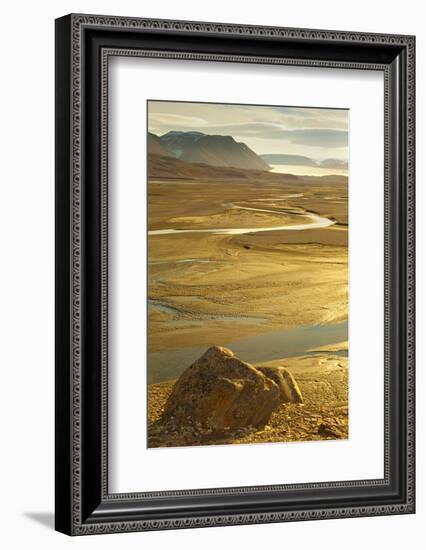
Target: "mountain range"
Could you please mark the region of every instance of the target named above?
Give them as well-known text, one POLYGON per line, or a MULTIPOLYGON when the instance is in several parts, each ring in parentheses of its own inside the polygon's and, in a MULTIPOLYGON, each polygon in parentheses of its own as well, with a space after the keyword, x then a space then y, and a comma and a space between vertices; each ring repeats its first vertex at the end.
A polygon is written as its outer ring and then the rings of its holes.
POLYGON ((159 137, 152 133, 148 133, 148 154, 172 157, 190 163, 199 163, 216 166, 266 171, 270 169, 269 164, 258 155, 244 143, 236 141, 232 136, 212 135, 196 132, 171 131, 159 137))
POLYGON ((206 134, 198 131, 176 131, 172 130, 161 136, 148 132, 148 151, 149 155, 172 158, 186 163, 207 165, 213 167, 220 167, 252 170, 269 171, 272 165, 314 167, 343 170, 347 170, 348 166, 347 161, 332 158, 319 161, 303 155, 279 154, 268 154, 258 155, 243 142, 238 142, 231 136, 206 134))
POLYGON ((320 161, 315 160, 309 157, 299 155, 277 154, 265 154, 260 156, 264 161, 271 165, 281 165, 304 166, 319 167, 333 169, 348 169, 348 162, 344 160, 330 158, 320 161))
POLYGON ((175 157, 175 154, 161 143, 161 139, 156 135, 148 132, 148 153, 152 155, 157 155, 167 157, 175 157))

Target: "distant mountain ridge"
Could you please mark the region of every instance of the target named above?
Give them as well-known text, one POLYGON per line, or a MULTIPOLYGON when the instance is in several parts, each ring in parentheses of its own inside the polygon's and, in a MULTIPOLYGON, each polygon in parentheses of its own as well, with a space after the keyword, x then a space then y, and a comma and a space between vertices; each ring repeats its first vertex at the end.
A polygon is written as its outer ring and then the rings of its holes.
POLYGON ((348 169, 348 161, 338 159, 334 159, 330 158, 332 159, 325 159, 318 164, 322 167, 327 168, 335 168, 348 169))
POLYGON ((147 141, 148 150, 149 154, 157 155, 161 156, 170 157, 175 157, 174 153, 166 147, 163 146, 158 136, 152 133, 148 132, 147 141))
POLYGON ((277 154, 264 154, 260 156, 263 160, 271 165, 281 165, 304 166, 327 168, 334 169, 348 169, 348 162, 344 160, 330 158, 321 161, 317 161, 309 157, 299 155, 277 154))
POLYGON ((268 163, 259 156, 244 143, 235 141, 232 136, 214 135, 205 134, 201 132, 191 132, 172 131, 160 136, 148 132, 148 153, 164 156, 172 156, 183 161, 191 163, 201 163, 213 166, 229 167, 253 170, 261 170, 265 171, 270 169, 268 163))
POLYGON ((260 157, 270 164, 280 165, 284 165, 303 166, 317 166, 317 163, 311 158, 304 156, 300 155, 280 154, 265 154, 260 157))

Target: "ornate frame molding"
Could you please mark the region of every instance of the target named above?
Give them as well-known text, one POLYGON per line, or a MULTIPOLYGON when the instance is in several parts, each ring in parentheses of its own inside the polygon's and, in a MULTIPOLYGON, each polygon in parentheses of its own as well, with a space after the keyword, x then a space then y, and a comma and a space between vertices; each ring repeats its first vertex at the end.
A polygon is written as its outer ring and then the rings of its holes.
MULTIPOLYGON (((57 529, 76 535, 252 523, 275 522, 406 513, 414 513, 414 250, 415 90, 414 36, 404 36, 268 27, 86 15, 71 15, 57 21, 57 49, 69 62, 69 85, 64 101, 69 103, 70 114, 68 139, 71 153, 65 171, 60 167, 57 177, 57 193, 62 193, 63 177, 67 169, 69 180, 69 201, 65 201, 70 214, 69 230, 70 316, 65 323, 69 328, 69 368, 66 375, 70 396, 69 410, 65 413, 58 406, 57 415, 65 414, 69 421, 69 452, 66 458, 62 448, 57 451, 57 460, 66 462, 59 475, 70 483, 66 507, 61 494, 57 499, 57 529), (152 493, 109 494, 107 468, 108 378, 107 327, 108 305, 108 244, 107 240, 108 160, 107 134, 108 112, 108 59, 112 56, 131 56, 250 63, 265 63, 384 71, 385 81, 385 376, 385 476, 383 480, 370 480, 263 487, 255 487, 152 493), (391 193, 391 168, 396 136, 391 113, 395 95, 395 71, 392 79, 392 63, 252 55, 219 54, 106 46, 102 46, 100 57, 100 143, 100 210, 101 264, 100 268, 101 310, 100 316, 101 376, 101 407, 100 418, 101 450, 100 489, 102 502, 110 511, 88 516, 84 505, 85 478, 83 470, 84 422, 84 322, 85 308, 84 281, 87 274, 85 260, 85 204, 84 200, 85 162, 84 119, 86 115, 83 98, 87 98, 85 67, 85 32, 106 29, 118 32, 166 33, 178 35, 226 37, 298 42, 331 45, 368 45, 375 48, 391 47, 405 56, 406 65, 405 86, 400 84, 406 105, 406 132, 398 146, 406 154, 401 154, 398 166, 405 163, 405 189, 400 189, 402 204, 395 205, 391 193), (406 390, 405 401, 406 442, 405 501, 361 506, 338 506, 311 508, 303 511, 287 510, 268 512, 233 513, 158 519, 134 519, 118 520, 117 505, 141 502, 144 498, 221 495, 231 494, 241 496, 262 491, 274 492, 387 486, 390 482, 390 433, 391 399, 390 395, 392 342, 390 333, 392 309, 391 263, 395 253, 404 254, 405 296, 400 297, 406 310, 398 313, 405 319, 404 331, 406 340, 403 351, 406 390), (396 251, 391 226, 398 223, 404 248, 396 251), (403 210, 401 220, 394 214, 398 206, 403 210)), ((57 358, 57 376, 62 377, 64 354, 57 358)), ((56 143, 60 149, 67 140, 63 137, 56 143)), ((58 75, 59 79, 66 79, 66 70, 58 75)), ((57 237, 62 240, 64 228, 57 237)))

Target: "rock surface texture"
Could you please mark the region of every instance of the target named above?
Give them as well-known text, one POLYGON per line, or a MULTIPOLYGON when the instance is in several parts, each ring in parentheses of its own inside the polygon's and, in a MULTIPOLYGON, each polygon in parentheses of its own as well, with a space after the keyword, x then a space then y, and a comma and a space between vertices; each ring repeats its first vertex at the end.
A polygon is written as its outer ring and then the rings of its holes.
POLYGON ((274 381, 280 389, 280 399, 282 403, 303 403, 303 400, 301 392, 295 379, 291 373, 284 367, 276 366, 260 366, 256 368, 261 371, 264 375, 274 381))
MULTIPOLYGON (((303 404, 296 402, 283 402, 288 396, 280 390, 280 380, 276 376, 277 382, 271 381, 277 387, 280 403, 273 411, 266 425, 260 428, 250 425, 245 427, 216 429, 202 426, 200 422, 190 423, 184 415, 184 424, 175 423, 172 416, 165 420, 164 413, 167 401, 175 407, 178 399, 176 381, 170 380, 148 386, 148 447, 174 447, 207 445, 240 444, 347 439, 349 435, 348 384, 348 358, 328 353, 321 354, 279 359, 252 367, 262 376, 268 367, 270 375, 283 374, 282 369, 294 375, 303 398, 303 404)), ((181 410, 192 410, 181 402, 181 410)), ((222 352, 232 357, 231 351, 219 350, 222 352)), ((182 416, 178 416, 178 422, 182 421, 182 416)))
POLYGON ((225 348, 215 346, 208 349, 201 357, 185 370, 177 381, 165 405, 162 420, 177 427, 194 425, 215 430, 226 429, 235 429, 249 427, 263 428, 268 422, 273 411, 281 404, 281 390, 278 384, 259 370, 235 357, 232 351, 225 348))

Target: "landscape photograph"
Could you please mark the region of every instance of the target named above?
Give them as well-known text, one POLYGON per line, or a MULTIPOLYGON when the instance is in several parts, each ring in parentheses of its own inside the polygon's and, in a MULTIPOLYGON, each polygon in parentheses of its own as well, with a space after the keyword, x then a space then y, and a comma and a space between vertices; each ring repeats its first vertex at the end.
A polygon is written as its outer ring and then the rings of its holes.
POLYGON ((147 446, 151 448, 236 444, 275 443, 349 439, 348 246, 349 111, 344 109, 148 100, 147 105, 147 168, 148 238, 147 279, 148 308, 147 361, 147 446))

